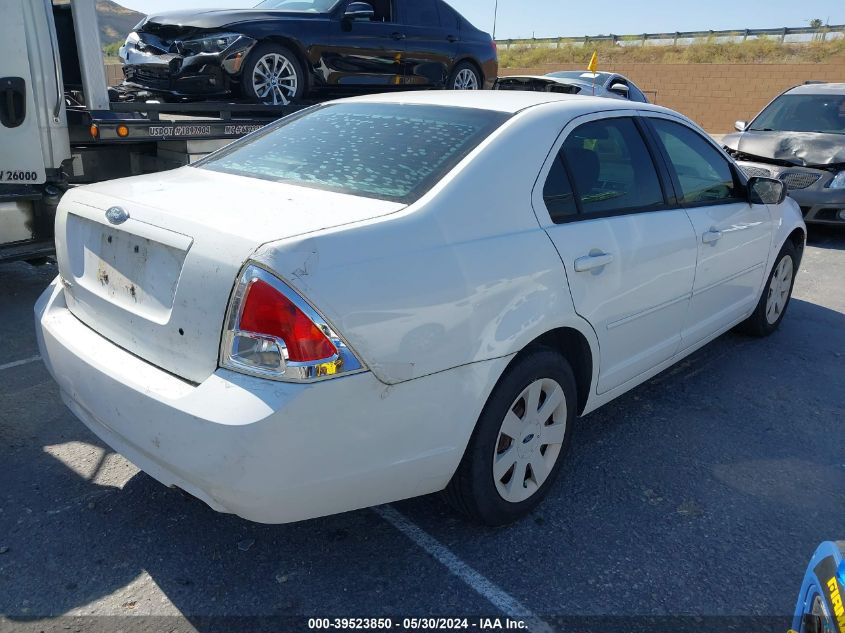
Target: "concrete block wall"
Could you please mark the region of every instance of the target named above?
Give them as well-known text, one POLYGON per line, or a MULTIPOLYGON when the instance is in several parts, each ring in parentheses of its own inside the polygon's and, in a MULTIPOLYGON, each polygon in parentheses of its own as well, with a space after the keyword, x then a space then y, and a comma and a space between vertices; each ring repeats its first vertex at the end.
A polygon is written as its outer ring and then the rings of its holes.
POLYGON ((108 86, 114 86, 120 84, 123 80, 123 76, 122 65, 118 64, 105 64, 106 79, 108 86))

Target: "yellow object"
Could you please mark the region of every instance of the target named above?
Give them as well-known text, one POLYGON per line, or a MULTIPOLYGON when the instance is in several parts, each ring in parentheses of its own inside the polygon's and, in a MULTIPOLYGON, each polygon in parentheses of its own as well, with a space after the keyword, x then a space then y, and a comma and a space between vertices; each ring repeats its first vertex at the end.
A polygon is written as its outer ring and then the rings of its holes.
POLYGON ((593 73, 596 73, 598 69, 598 58, 597 51, 594 51, 588 66, 588 70, 593 73))
POLYGON ((116 130, 117 134, 120 138, 124 138, 128 137, 129 133, 129 128, 125 125, 122 124, 118 126, 116 130))

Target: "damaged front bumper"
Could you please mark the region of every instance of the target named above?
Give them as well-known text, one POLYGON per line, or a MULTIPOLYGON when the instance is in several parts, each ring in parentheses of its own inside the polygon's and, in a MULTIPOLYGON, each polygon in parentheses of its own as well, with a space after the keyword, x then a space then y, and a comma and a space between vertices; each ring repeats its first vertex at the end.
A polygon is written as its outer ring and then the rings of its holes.
POLYGON ((132 34, 121 49, 125 82, 129 85, 174 98, 205 98, 229 95, 239 79, 243 65, 249 53, 256 44, 256 40, 237 34, 224 49, 218 52, 208 52, 201 50, 192 50, 194 42, 176 40, 166 41, 145 33, 132 34))
POLYGON ((778 178, 786 183, 789 196, 799 204, 806 223, 811 224, 845 225, 845 188, 833 188, 829 186, 837 174, 828 170, 800 167, 789 167, 756 161, 739 160, 738 164, 749 177, 756 176, 778 178))

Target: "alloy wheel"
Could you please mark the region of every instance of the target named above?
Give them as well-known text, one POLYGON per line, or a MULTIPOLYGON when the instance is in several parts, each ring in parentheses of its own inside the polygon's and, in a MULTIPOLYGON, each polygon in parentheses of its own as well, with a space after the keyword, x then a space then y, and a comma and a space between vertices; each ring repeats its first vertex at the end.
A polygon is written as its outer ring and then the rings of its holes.
POLYGON ((542 378, 531 382, 514 401, 502 422, 493 455, 493 476, 498 493, 506 501, 516 503, 524 501, 536 493, 549 476, 559 456, 566 433, 567 417, 566 397, 562 387, 554 379, 542 378))
POLYGON ((289 59, 278 53, 268 53, 260 58, 254 67, 252 79, 253 88, 258 98, 265 104, 280 105, 288 105, 297 92, 298 86, 298 80, 295 68, 289 59))
POLYGON ((766 320, 771 325, 775 324, 782 314, 788 301, 792 285, 793 274, 794 268, 792 258, 788 255, 784 255, 778 264, 771 278, 769 286, 766 307, 766 320))
POLYGON ((468 68, 464 68, 459 71, 456 76, 454 81, 453 88, 455 90, 478 90, 478 80, 474 72, 468 68))

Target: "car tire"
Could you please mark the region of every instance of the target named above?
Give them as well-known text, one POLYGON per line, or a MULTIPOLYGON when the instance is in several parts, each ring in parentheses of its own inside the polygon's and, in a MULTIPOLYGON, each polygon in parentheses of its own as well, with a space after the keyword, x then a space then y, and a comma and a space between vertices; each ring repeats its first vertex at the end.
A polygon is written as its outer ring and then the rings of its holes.
POLYGON ((786 313, 791 297, 799 262, 794 244, 788 239, 776 258, 766 284, 753 314, 745 321, 740 324, 738 329, 747 334, 760 337, 767 336, 777 330, 786 313))
POLYGON ((244 65, 241 80, 241 84, 244 96, 253 102, 271 105, 288 105, 298 103, 305 91, 305 78, 302 67, 294 53, 286 47, 273 43, 264 43, 259 45, 252 51, 244 65), (262 77, 267 77, 266 81, 262 81, 262 77))
POLYGON ((570 443, 577 404, 576 385, 572 369, 564 357, 550 348, 540 347, 518 356, 499 380, 483 409, 459 466, 444 492, 445 498, 455 509, 476 521, 491 526, 507 524, 525 516, 545 497, 557 476, 570 443), (537 402, 536 414, 531 415, 533 401, 537 402))
POLYGON ((477 68, 472 64, 468 62, 459 62, 453 69, 449 76, 447 83, 447 88, 451 90, 480 90, 483 86, 483 81, 477 68))

